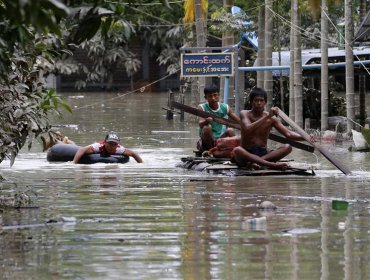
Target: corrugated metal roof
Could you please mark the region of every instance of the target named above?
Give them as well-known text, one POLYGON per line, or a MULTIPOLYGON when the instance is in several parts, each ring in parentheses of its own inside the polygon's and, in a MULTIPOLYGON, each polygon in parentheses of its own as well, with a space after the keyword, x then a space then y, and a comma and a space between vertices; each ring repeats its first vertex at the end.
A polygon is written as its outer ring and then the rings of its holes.
MULTIPOLYGON (((321 58, 321 50, 319 49, 304 49, 306 50, 302 50, 302 65, 310 64, 310 60, 311 61, 315 58, 321 58)), ((333 48, 329 48, 328 51, 328 56, 329 58, 336 57, 345 57, 345 49, 333 48)), ((365 46, 363 47, 357 47, 353 48, 353 52, 355 56, 368 55, 370 54, 370 47, 365 46)), ((290 51, 281 51, 281 65, 289 65, 290 63, 290 51)), ((273 65, 275 66, 279 65, 278 60, 278 52, 273 52, 272 59, 273 65)))
MULTIPOLYGON (((321 53, 320 49, 307 49, 302 51, 302 65, 315 64, 321 64, 314 58, 321 59, 321 53)), ((281 64, 279 64, 278 52, 273 52, 272 57, 272 66, 286 66, 290 65, 290 51, 281 51, 281 64)), ((328 48, 328 55, 329 59, 334 57, 343 58, 342 60, 344 61, 345 53, 345 49, 333 48, 328 48)), ((353 50, 354 56, 370 55, 370 47, 364 46, 366 47, 355 47, 353 50)), ((289 76, 289 70, 282 70, 282 76, 289 76)), ((273 76, 280 76, 280 71, 273 71, 273 76)), ((358 60, 355 57, 354 60, 358 60)))

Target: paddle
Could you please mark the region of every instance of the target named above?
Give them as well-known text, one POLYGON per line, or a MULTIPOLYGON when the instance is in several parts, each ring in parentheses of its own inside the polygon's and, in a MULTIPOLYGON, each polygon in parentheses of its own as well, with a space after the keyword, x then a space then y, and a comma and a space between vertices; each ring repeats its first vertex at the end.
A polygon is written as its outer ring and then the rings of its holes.
POLYGON ((281 110, 279 108, 279 112, 278 115, 293 128, 299 134, 308 142, 315 148, 326 158, 335 166, 346 175, 352 174, 351 173, 351 171, 345 166, 331 155, 327 150, 323 148, 318 145, 315 145, 311 140, 311 136, 307 133, 298 125, 291 119, 281 110))
MULTIPOLYGON (((172 101, 169 106, 182 110, 186 112, 203 118, 212 117, 214 121, 240 130, 240 124, 232 120, 226 119, 212 114, 196 108, 180 103, 173 101, 172 101)), ((284 137, 270 133, 269 138, 270 139, 277 142, 286 144, 285 143, 289 144, 294 147, 299 149, 313 153, 314 151, 314 147, 306 144, 290 140, 284 137)))

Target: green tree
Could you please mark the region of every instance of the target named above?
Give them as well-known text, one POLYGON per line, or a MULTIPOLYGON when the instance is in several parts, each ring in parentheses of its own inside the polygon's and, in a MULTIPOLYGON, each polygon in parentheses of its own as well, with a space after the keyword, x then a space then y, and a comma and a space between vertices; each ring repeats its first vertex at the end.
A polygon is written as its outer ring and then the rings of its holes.
POLYGON ((77 81, 76 86, 79 89, 86 87, 87 83, 97 82, 106 84, 106 90, 110 90, 113 82, 113 73, 118 67, 125 68, 127 74, 131 76, 140 69, 141 62, 136 58, 136 54, 129 50, 129 44, 131 36, 135 32, 134 28, 129 21, 125 20, 127 10, 123 4, 117 3, 113 4, 111 3, 101 2, 98 7, 96 3, 86 4, 82 7, 75 7, 73 16, 69 18, 67 22, 69 27, 67 28, 68 38, 73 51, 82 50, 87 54, 92 64, 91 68, 81 62, 77 62, 72 56, 65 56, 62 65, 69 64, 71 67, 60 69, 61 74, 65 74, 76 73, 81 74, 85 77, 77 81))
POLYGON ((71 72, 83 74, 84 78, 77 82, 76 88, 84 88, 88 82, 98 82, 106 84, 106 90, 111 88, 113 73, 117 68, 123 68, 131 79, 131 87, 133 87, 134 74, 140 70, 142 65, 148 63, 149 59, 153 57, 157 60, 158 64, 166 66, 169 74, 177 73, 179 66, 179 49, 182 45, 184 30, 181 24, 182 8, 180 3, 169 4, 150 1, 137 1, 133 4, 115 2, 99 1, 98 6, 91 5, 76 13, 70 25, 78 27, 71 31, 71 42, 75 43, 74 49, 85 50, 94 65, 90 68, 70 57, 66 58, 64 62, 68 62, 69 68, 65 68, 63 73, 67 75, 71 72), (87 33, 95 34, 84 41, 77 35, 87 32, 88 26, 93 30, 87 33), (84 28, 80 27, 81 18, 85 18, 86 13, 90 16, 89 25, 84 28), (144 53, 137 53, 140 46, 144 46, 144 53))
POLYGON ((0 2, 0 29, 2 36, 0 40, 0 119, 0 162, 9 157, 12 166, 18 152, 26 143, 29 138, 29 148, 33 139, 43 132, 49 129, 48 114, 52 112, 59 113, 61 107, 71 110, 53 90, 46 89, 44 75, 53 70, 55 61, 61 54, 64 48, 63 43, 59 38, 61 32, 59 25, 62 18, 68 16, 69 10, 64 4, 57 1, 48 0, 32 1, 10 1, 5 0, 0 2))

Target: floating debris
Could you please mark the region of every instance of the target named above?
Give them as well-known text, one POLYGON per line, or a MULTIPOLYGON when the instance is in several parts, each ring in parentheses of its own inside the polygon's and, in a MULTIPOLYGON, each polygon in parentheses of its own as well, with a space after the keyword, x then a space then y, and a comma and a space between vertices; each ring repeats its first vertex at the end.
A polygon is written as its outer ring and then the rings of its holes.
POLYGON ((347 201, 339 200, 333 200, 332 203, 332 209, 337 210, 347 210, 348 206, 349 203, 347 201))
POLYGON ((243 223, 242 228, 248 230, 265 231, 267 227, 267 220, 265 216, 260 217, 252 218, 248 219, 243 223))
POLYGON ((310 228, 294 228, 296 229, 291 229, 283 230, 284 233, 292 234, 293 235, 308 234, 319 233, 320 231, 321 230, 310 228))
POLYGON ((269 210, 273 210, 277 209, 276 205, 269 201, 264 201, 262 202, 258 205, 259 210, 260 209, 269 210))

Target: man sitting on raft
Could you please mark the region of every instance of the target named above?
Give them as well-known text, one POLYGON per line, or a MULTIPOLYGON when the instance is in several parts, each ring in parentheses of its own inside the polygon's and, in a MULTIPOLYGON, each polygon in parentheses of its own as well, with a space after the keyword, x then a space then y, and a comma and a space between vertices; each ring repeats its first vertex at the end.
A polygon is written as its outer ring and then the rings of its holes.
POLYGON ((77 164, 83 155, 88 154, 99 153, 105 155, 122 155, 132 157, 139 163, 143 162, 142 158, 135 152, 120 145, 120 139, 118 135, 114 132, 109 132, 106 136, 104 141, 94 143, 85 147, 80 148, 74 156, 73 163, 77 164))
POLYGON ((305 140, 298 133, 291 131, 285 127, 277 117, 279 110, 277 107, 272 107, 269 112, 264 110, 267 99, 267 94, 262 88, 255 88, 251 91, 250 96, 251 110, 243 110, 240 112, 241 126, 241 144, 233 150, 233 159, 238 165, 243 167, 250 166, 255 169, 260 169, 262 165, 272 169, 281 170, 286 170, 289 166, 285 163, 277 162, 292 152, 292 148, 288 143, 275 150, 267 150, 267 143, 268 137, 272 128, 276 128, 282 135, 291 140, 300 141, 305 140))

